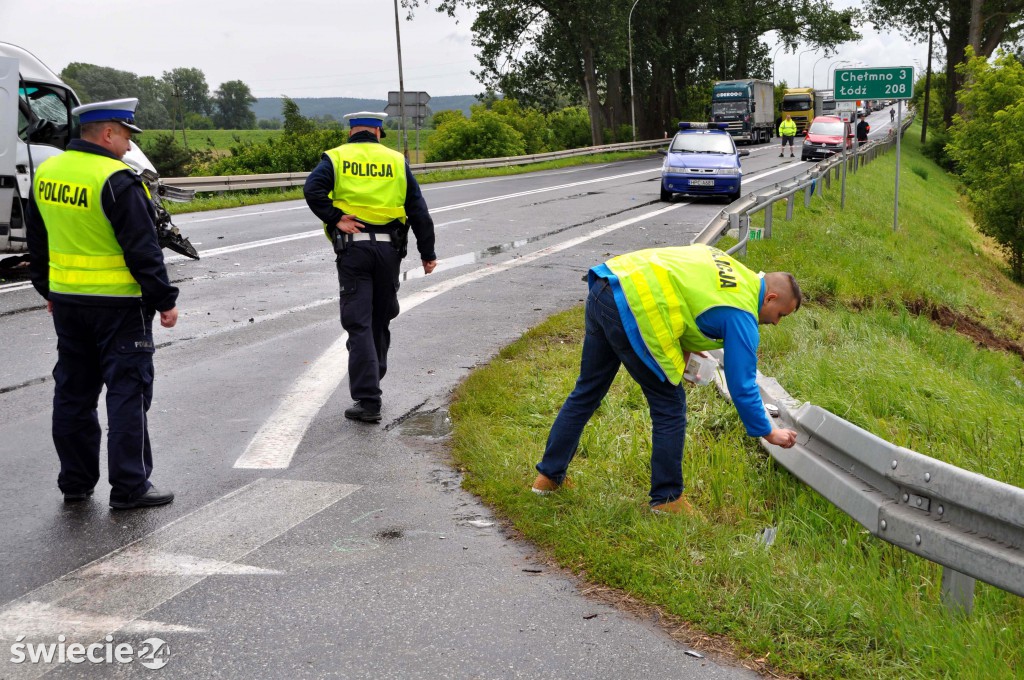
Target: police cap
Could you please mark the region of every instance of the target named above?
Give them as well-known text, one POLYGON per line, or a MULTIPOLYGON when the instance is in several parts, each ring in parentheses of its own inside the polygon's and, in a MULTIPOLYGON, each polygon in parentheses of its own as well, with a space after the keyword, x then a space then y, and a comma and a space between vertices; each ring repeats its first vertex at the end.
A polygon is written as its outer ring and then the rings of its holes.
POLYGON ((350 127, 364 126, 377 128, 381 128, 381 137, 385 137, 386 133, 383 127, 384 120, 389 114, 381 112, 370 112, 365 111, 347 114, 343 117, 349 124, 350 127))
POLYGON ((121 124, 133 132, 140 133, 144 131, 135 124, 134 114, 139 102, 138 98, 126 98, 92 103, 72 108, 72 115, 77 115, 82 124, 113 121, 121 124))

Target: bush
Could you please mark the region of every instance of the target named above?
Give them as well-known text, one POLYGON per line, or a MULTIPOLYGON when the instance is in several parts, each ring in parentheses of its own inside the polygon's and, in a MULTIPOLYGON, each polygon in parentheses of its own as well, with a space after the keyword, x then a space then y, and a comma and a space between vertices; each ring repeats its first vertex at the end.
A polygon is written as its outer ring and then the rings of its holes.
POLYGON ((472 118, 451 117, 437 128, 426 143, 426 162, 439 162, 524 155, 526 147, 522 135, 514 128, 503 121, 501 116, 491 111, 483 110, 474 110, 472 118))
POLYGON ((276 140, 272 139, 262 143, 243 143, 230 149, 231 155, 214 161, 206 168, 210 175, 261 174, 293 172, 307 172, 313 170, 319 162, 324 151, 338 146, 347 141, 347 134, 344 130, 333 129, 331 130, 314 130, 301 134, 285 134, 276 140))
POLYGON ((180 145, 172 135, 160 134, 155 136, 147 145, 145 152, 147 156, 162 177, 179 177, 189 175, 192 169, 210 159, 210 153, 196 150, 189 150, 180 145))
POLYGON ((589 115, 585 107, 566 107, 548 115, 548 125, 552 135, 551 150, 563 150, 591 146, 591 136, 589 115))
POLYGON ((927 182, 929 175, 928 171, 926 168, 919 166, 912 166, 912 172, 920 177, 927 182))

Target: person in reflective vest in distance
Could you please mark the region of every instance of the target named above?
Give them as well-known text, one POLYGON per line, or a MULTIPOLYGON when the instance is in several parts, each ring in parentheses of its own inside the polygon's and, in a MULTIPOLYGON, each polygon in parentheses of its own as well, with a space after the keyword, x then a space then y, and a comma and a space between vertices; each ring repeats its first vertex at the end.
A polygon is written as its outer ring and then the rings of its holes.
POLYGON ((787 272, 755 273, 717 248, 704 245, 643 250, 621 255, 590 269, 582 359, 579 379, 554 420, 532 490, 539 495, 551 494, 563 484, 585 426, 602 401, 622 364, 643 390, 650 409, 652 433, 650 509, 657 514, 692 513, 691 505, 683 497, 682 459, 686 425, 686 395, 682 384, 685 365, 691 353, 725 348, 724 374, 734 403, 748 434, 787 449, 796 443, 796 431, 775 427, 766 415, 756 382, 759 337, 758 324, 775 324, 798 309, 803 297, 795 278, 787 272))
POLYGON ((81 123, 81 138, 72 140, 66 152, 48 159, 38 166, 26 216, 31 280, 52 315, 58 343, 51 433, 61 466, 57 482, 66 502, 86 501, 99 480, 101 430, 97 414, 98 396, 106 385, 108 476, 111 485, 110 508, 117 510, 165 505, 173 500, 174 493, 159 490, 148 481, 154 467, 146 417, 151 404, 154 378, 152 320, 158 311, 162 327, 175 327, 178 315, 176 304, 178 290, 169 281, 157 235, 153 205, 144 182, 122 159, 131 147, 131 134, 143 132, 133 121, 138 99, 130 98, 78 106, 72 112, 81 123))
POLYGON ((375 424, 381 420, 382 394, 380 383, 387 371, 387 359, 390 342, 389 323, 399 314, 398 291, 401 259, 405 258, 410 228, 415 235, 424 274, 430 274, 436 266, 433 223, 419 187, 404 157, 380 143, 386 113, 361 112, 345 115, 350 126, 350 135, 347 143, 325 152, 320 163, 307 178, 303 194, 311 210, 324 224, 324 229, 334 248, 338 273, 341 323, 348 336, 350 395, 355 403, 344 412, 345 418, 375 424))
POLYGON ((785 149, 788 143, 790 149, 790 156, 794 157, 794 140, 797 133, 797 124, 792 120, 791 115, 787 113, 784 118, 778 129, 781 140, 781 145, 779 157, 783 157, 785 149))

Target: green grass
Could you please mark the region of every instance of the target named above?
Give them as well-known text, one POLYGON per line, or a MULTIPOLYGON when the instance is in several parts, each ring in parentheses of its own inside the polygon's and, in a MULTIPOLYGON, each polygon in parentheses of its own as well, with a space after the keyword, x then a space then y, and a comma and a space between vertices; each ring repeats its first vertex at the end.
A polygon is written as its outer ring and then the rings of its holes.
MULTIPOLYGON (((649 157, 651 151, 632 151, 628 152, 602 153, 594 155, 561 159, 522 166, 430 172, 416 175, 418 183, 423 184, 487 177, 513 175, 580 165, 605 163, 649 157)), ((222 195, 201 195, 189 203, 178 203, 164 202, 165 206, 172 215, 300 199, 303 198, 301 187, 287 190, 277 189, 226 192, 222 195)))
MULTIPOLYGON (((220 151, 227 151, 232 147, 244 142, 262 143, 278 137, 283 134, 283 130, 185 130, 189 149, 220 151)), ((138 136, 137 140, 143 152, 148 152, 149 147, 158 135, 172 135, 172 130, 146 130, 144 134, 138 136)), ((183 143, 182 132, 179 128, 174 135, 179 144, 183 143)))
MULTIPOLYGON (((765 659, 773 671, 811 678, 1010 678, 1024 675, 1024 601, 979 582, 971 617, 950 617, 940 602, 941 567, 880 541, 778 466, 744 432, 733 408, 708 387, 688 388, 688 428, 684 469, 688 496, 700 511, 700 518, 654 517, 645 511, 649 479, 650 424, 642 391, 622 374, 586 430, 569 474, 574 486, 545 499, 528 491, 553 418, 578 374, 583 311, 578 308, 552 318, 524 336, 460 385, 453 402, 453 456, 466 471, 465 483, 562 565, 662 608, 707 633, 728 637, 746 660, 765 659), (779 530, 771 548, 759 547, 755 536, 769 525, 779 530)), ((911 134, 905 137, 903 162, 926 170, 901 175, 900 231, 892 232, 894 154, 889 153, 849 178, 846 210, 840 212, 838 184, 804 210, 800 203, 791 222, 775 219, 773 240, 752 244, 745 262, 756 270, 793 270, 809 295, 803 309, 762 335, 761 367, 797 397, 824 407, 890 441, 1008 483, 1024 487, 1024 364, 1018 355, 981 348, 972 340, 906 311, 910 301, 946 305, 1019 342, 1024 334, 1024 289, 1006 279, 1006 268, 991 244, 974 232, 952 179, 920 154, 911 134)))

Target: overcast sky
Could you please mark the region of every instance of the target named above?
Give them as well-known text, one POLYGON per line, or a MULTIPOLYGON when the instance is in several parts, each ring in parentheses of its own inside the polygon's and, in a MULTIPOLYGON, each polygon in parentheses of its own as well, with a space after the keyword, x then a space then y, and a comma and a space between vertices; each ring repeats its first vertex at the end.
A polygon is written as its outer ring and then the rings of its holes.
MULTIPOLYGON (((96 4, 72 0, 0 0, 0 40, 27 48, 58 74, 70 61, 85 62, 157 77, 176 67, 197 67, 205 73, 211 92, 225 81, 240 79, 249 85, 256 97, 319 97, 340 96, 386 99, 388 91, 399 89, 393 0, 178 0, 156 3, 133 0, 104 0, 96 4)), ((426 90, 431 96, 477 94, 483 89, 469 71, 478 69, 470 28, 472 15, 466 12, 457 20, 435 12, 432 7, 421 7, 410 22, 402 12, 401 35, 405 90, 426 90)), ((914 58, 924 64, 927 45, 909 45, 897 35, 864 29, 864 40, 839 47, 838 56, 825 57, 823 52, 803 54, 798 68, 798 55, 778 52, 775 79, 825 89, 829 65, 842 59, 857 60, 868 66, 914 66, 914 58)), ((851 0, 839 0, 838 8, 857 4, 851 0)))

